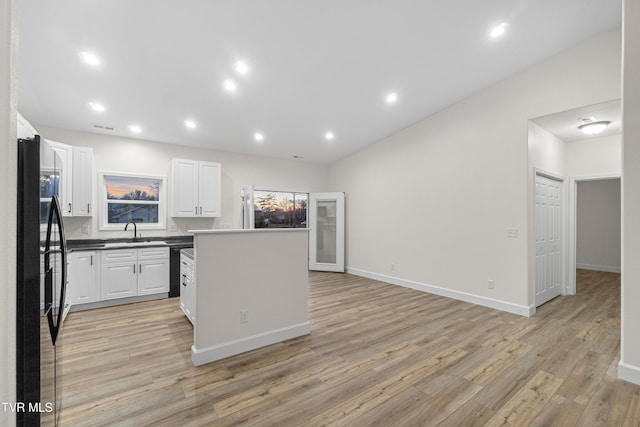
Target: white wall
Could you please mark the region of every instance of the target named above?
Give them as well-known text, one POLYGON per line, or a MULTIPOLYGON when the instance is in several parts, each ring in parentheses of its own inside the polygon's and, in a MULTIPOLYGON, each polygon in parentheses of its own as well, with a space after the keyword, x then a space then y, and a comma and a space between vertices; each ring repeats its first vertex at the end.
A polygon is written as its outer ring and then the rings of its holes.
MULTIPOLYGON (((17 82, 17 4, 12 0, 0 0, 0 156, 0 198, 2 205, 0 212, 0 281, 0 353, 0 402, 16 402, 16 327, 15 323, 16 309, 16 228, 17 158, 16 129, 17 82)), ((0 409, 0 426, 15 426, 15 413, 0 409)))
POLYGON ((616 272, 621 272, 621 194, 620 179, 607 179, 605 180, 583 181, 577 183, 576 214, 576 260, 577 268, 616 272))
POLYGON ((638 325, 640 325, 640 311, 638 307, 640 299, 640 240, 640 87, 640 17, 640 3, 636 0, 624 0, 623 7, 624 60, 623 69, 623 93, 622 100, 624 133, 623 138, 623 172, 622 191, 623 209, 622 298, 621 360, 619 366, 619 377, 640 384, 640 340, 638 334, 638 325))
POLYGON ((542 171, 563 177, 566 176, 567 148, 567 143, 549 132, 535 123, 529 121, 528 149, 529 157, 529 170, 536 168, 542 171))
POLYGON ((616 135, 607 137, 591 138, 566 143, 566 175, 573 177, 607 175, 619 175, 621 171, 622 155, 622 139, 621 135, 616 135))
POLYGON ((220 231, 196 233, 194 238, 195 256, 195 283, 194 289, 195 309, 194 343, 192 347, 192 362, 198 365, 309 333, 310 325, 308 318, 308 254, 309 238, 307 229, 261 229, 237 231, 220 231), (241 311, 247 311, 247 322, 241 322, 241 311))
POLYGON ((517 312, 533 305, 533 289, 529 281, 529 229, 532 172, 528 160, 528 119, 620 97, 620 31, 602 34, 500 83, 334 164, 330 169, 330 186, 347 192, 347 265, 351 271, 387 279, 448 289, 461 297, 473 296, 481 304, 500 299, 517 312), (519 238, 507 238, 507 228, 518 228, 519 238), (488 289, 489 279, 495 280, 495 290, 488 289))
MULTIPOLYGON (((194 148, 178 145, 159 143, 133 139, 78 132, 40 126, 34 123, 35 127, 45 138, 73 145, 93 147, 94 153, 94 206, 97 206, 97 174, 101 171, 137 173, 164 175, 169 179, 171 171, 171 159, 175 157, 220 162, 222 166, 222 218, 171 218, 168 205, 167 230, 141 230, 143 236, 185 235, 188 229, 233 228, 240 228, 240 187, 251 183, 263 189, 279 189, 306 192, 326 190, 328 182, 328 167, 313 165, 293 160, 282 160, 194 148), (176 225, 178 230, 171 232, 171 225, 176 225)), ((131 231, 98 231, 98 215, 91 218, 67 218, 64 223, 68 239, 131 237, 131 231), (82 234, 82 224, 90 224, 90 234, 82 234)), ((171 195, 168 191, 167 195, 170 201, 171 195)), ((169 192, 171 187, 167 181, 169 192)))

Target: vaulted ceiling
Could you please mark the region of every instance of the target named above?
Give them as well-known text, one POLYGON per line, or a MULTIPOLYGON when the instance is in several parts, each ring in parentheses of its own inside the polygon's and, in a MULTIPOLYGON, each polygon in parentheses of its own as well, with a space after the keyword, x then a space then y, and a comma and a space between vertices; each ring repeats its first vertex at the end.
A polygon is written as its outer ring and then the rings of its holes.
POLYGON ((621 2, 617 0, 247 0, 108 0, 19 0, 19 111, 33 124, 281 158, 301 157, 310 163, 329 164, 418 121, 594 35, 621 26, 621 2), (491 32, 501 25, 505 33, 493 38, 491 32), (239 61, 247 68, 236 70, 239 61), (386 100, 395 93, 395 102, 386 100))

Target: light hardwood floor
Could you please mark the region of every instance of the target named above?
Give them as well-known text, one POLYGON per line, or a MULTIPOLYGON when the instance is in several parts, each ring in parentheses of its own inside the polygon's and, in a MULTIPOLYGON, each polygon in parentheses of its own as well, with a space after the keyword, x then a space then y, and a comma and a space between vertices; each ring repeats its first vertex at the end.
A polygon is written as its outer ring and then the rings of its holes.
POLYGON ((356 426, 529 426, 640 426, 640 387, 616 379, 620 340, 620 275, 578 270, 578 296, 560 297, 539 308, 534 318, 523 317, 346 274, 310 273, 309 307, 312 334, 199 367, 190 362, 191 326, 180 310, 177 298, 69 314, 65 322, 63 357, 63 410, 61 418, 63 426, 202 426, 206 425, 295 426, 341 425, 356 426))

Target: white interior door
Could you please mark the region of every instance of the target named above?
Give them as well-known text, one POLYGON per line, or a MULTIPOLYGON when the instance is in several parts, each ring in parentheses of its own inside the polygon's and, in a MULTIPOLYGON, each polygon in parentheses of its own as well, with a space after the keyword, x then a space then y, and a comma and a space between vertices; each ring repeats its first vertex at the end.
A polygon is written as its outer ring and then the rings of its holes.
POLYGON ((308 214, 309 226, 309 269, 324 271, 344 272, 344 226, 345 222, 344 211, 345 198, 343 193, 310 193, 308 214))
POLYGON ((536 248, 535 293, 535 303, 537 307, 562 294, 562 237, 563 233, 562 220, 562 182, 536 174, 535 187, 535 226, 536 248))

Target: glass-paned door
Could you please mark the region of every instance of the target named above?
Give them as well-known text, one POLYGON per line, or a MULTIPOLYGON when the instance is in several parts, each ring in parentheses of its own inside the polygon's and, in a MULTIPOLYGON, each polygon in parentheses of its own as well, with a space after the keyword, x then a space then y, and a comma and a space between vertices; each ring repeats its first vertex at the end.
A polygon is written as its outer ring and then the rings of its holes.
POLYGON ((309 226, 310 230, 309 243, 309 268, 312 270, 344 272, 344 193, 311 193, 309 199, 309 226))

